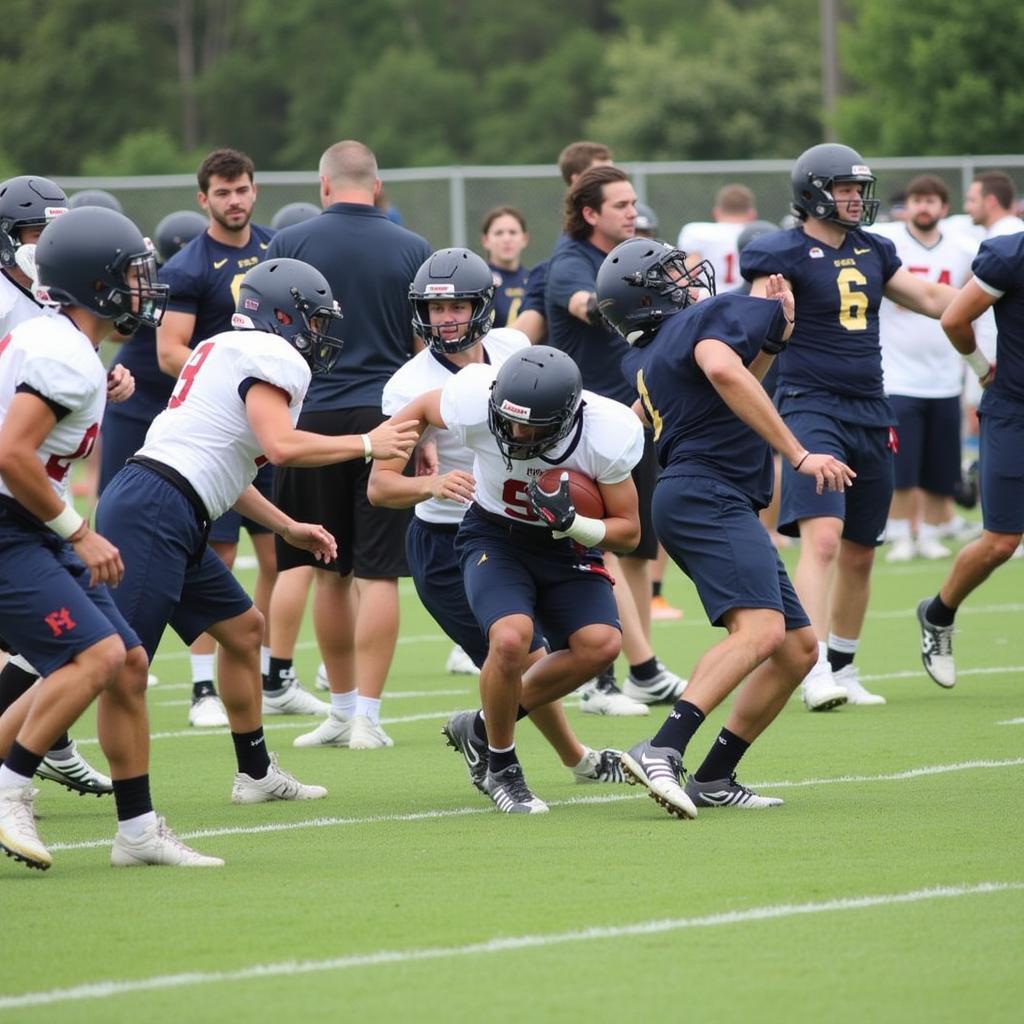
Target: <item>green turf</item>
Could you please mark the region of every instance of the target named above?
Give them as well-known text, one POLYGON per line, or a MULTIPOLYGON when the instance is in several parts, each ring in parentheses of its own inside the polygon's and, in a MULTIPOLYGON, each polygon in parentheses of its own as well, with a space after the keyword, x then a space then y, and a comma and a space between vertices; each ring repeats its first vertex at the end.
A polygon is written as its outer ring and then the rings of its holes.
MULTIPOLYGON (((1022 716, 1024 561, 1007 564, 964 607, 955 644, 962 677, 955 691, 941 692, 920 670, 913 607, 942 580, 944 564, 889 567, 880 561, 858 665, 890 704, 811 716, 794 700, 743 762, 743 778, 787 799, 784 807, 764 812, 706 811, 694 822, 679 822, 628 787, 578 787, 528 726, 519 742, 531 785, 553 805, 550 815, 525 819, 500 816, 469 786, 462 763, 438 735, 447 712, 475 704, 475 681, 442 672, 448 647, 403 584, 403 634, 383 708, 387 728, 397 744, 387 751, 295 750, 290 741, 315 720, 268 718, 268 739, 289 771, 330 788, 328 799, 311 804, 234 807, 228 800, 234 760, 227 735, 191 732, 186 725, 187 663, 176 640, 166 642, 154 666, 162 682, 151 691, 154 797, 173 827, 200 849, 229 861, 223 870, 112 869, 107 865, 114 813, 109 801, 74 797, 46 782, 37 801, 41 834, 54 850, 54 867, 44 875, 0 860, 0 1021, 52 1018, 69 1021, 433 1020, 1016 1021, 1024 998, 1023 724, 999 724, 1022 716), (155 978, 153 988, 85 998, 74 986, 155 978), (831 902, 943 889, 951 893, 858 907, 831 902), (6 997, 54 991, 64 994, 53 1005, 11 1006, 6 997), (990 892, 970 891, 986 881, 1011 886, 990 892), (518 949, 487 942, 527 936, 518 949), (237 977, 260 964, 271 968, 262 976, 237 977)), ((688 582, 672 569, 665 591, 688 612, 685 622, 654 625, 659 657, 683 673, 719 635, 706 625, 688 582)), ((571 708, 570 721, 590 746, 630 744, 654 731, 663 710, 645 720, 595 718, 571 708)), ((724 717, 721 708, 697 736, 686 760, 694 768, 724 717)), ((74 731, 87 755, 101 761, 91 712, 74 731)), ((311 684, 317 660, 307 632, 296 664, 311 684)))

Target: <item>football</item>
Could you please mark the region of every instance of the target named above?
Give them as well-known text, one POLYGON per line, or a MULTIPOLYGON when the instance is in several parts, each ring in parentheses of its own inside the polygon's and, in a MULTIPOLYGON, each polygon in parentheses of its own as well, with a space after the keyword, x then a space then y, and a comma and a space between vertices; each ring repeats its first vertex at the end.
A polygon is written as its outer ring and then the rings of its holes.
POLYGON ((600 519, 605 517, 606 513, 604 502, 597 481, 577 471, 553 468, 544 472, 538 479, 539 487, 549 493, 555 492, 560 485, 561 474, 567 471, 570 496, 578 514, 586 517, 600 519))

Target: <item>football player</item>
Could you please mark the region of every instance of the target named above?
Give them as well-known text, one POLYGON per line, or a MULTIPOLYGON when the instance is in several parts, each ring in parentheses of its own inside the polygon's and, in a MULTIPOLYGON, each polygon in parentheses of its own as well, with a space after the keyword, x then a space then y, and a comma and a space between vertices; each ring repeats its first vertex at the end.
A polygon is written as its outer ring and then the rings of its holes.
POLYGON ((728 636, 701 656, 671 714, 655 736, 632 747, 621 759, 628 778, 645 785, 654 799, 679 817, 695 818, 699 806, 769 807, 783 801, 756 794, 735 779, 739 760, 782 708, 816 658, 816 646, 810 625, 757 511, 768 503, 773 484, 772 446, 819 491, 826 487, 842 491, 854 475, 832 455, 810 453, 783 423, 759 381, 776 355, 785 348, 794 326, 794 298, 777 274, 767 284, 771 301, 730 294, 715 298, 714 271, 706 259, 694 265, 686 254, 661 242, 636 239, 619 244, 606 258, 596 280, 601 311, 630 346, 622 368, 639 393, 637 411, 653 427, 661 473, 654 493, 653 512, 656 532, 672 558, 692 580, 711 623, 728 630, 728 636), (681 761, 687 745, 708 714, 742 684, 729 717, 697 772, 686 780, 681 761))
MULTIPOLYGON (((374 462, 367 493, 372 503, 390 507, 415 507, 415 514, 406 534, 407 557, 416 588, 424 606, 479 670, 487 657, 487 643, 466 596, 455 546, 456 532, 474 494, 473 453, 449 432, 430 427, 431 461, 414 476, 404 476, 402 462, 374 462)), ((488 265, 470 250, 455 248, 436 252, 422 265, 410 287, 414 331, 428 346, 392 376, 383 391, 383 412, 393 414, 420 395, 445 385, 452 375, 471 365, 488 364, 498 370, 508 357, 530 344, 520 332, 505 328, 491 329, 495 288, 488 265)), ((531 716, 579 781, 623 781, 616 750, 593 751, 583 746, 573 734, 558 702, 534 709, 531 716)), ((478 711, 454 714, 442 729, 452 747, 464 755, 473 785, 482 790, 488 764, 486 729, 478 711)), ((340 707, 320 729, 342 746, 346 733, 346 709, 340 707)), ((545 654, 541 637, 534 637, 531 663, 545 654)), ((296 745, 308 746, 307 737, 297 738, 296 745)))
POLYGON ((750 189, 741 184, 730 184, 722 187, 717 194, 712 212, 713 221, 707 222, 694 221, 683 226, 678 236, 677 245, 687 256, 693 266, 706 258, 715 271, 716 290, 718 294, 740 289, 743 283, 739 270, 739 237, 748 224, 757 218, 754 196, 750 189))
POLYGON ((938 319, 956 292, 947 285, 917 277, 902 266, 891 241, 861 229, 874 222, 880 201, 873 197, 875 178, 861 156, 847 146, 827 142, 810 148, 795 161, 791 177, 793 208, 800 225, 752 240, 741 253, 741 273, 752 282, 752 295, 766 295, 771 274, 782 274, 801 314, 790 344, 780 356, 776 404, 788 426, 812 450, 829 452, 855 469, 858 483, 851 490, 818 493, 809 478, 784 464, 778 532, 802 538, 793 582, 818 636, 820 658, 802 685, 805 707, 822 712, 846 704, 871 702, 853 663, 867 607, 875 548, 883 542, 893 488, 893 454, 898 443, 894 415, 883 389, 878 311, 883 296, 916 312, 938 319))
POLYGON ((148 661, 140 640, 113 604, 107 585, 118 585, 125 569, 117 547, 89 525, 67 502, 70 467, 89 455, 100 427, 108 378, 95 350, 113 325, 127 334, 142 323, 157 324, 166 301, 166 290, 156 283, 154 258, 138 229, 125 216, 103 208, 82 207, 57 218, 42 231, 35 254, 36 297, 58 307, 62 316, 36 316, 0 340, 0 633, 12 638, 44 677, 0 718, 0 849, 29 866, 46 870, 53 859, 36 831, 31 778, 56 740, 98 696, 98 734, 111 768, 118 826, 110 860, 115 867, 139 864, 221 865, 220 859, 201 856, 176 839, 153 809, 148 790, 148 729, 145 700, 148 661))
POLYGON ((481 243, 494 279, 494 326, 501 329, 509 325, 517 318, 524 297, 529 271, 521 262, 521 256, 529 241, 525 218, 521 212, 510 206, 499 206, 487 212, 481 226, 481 243))

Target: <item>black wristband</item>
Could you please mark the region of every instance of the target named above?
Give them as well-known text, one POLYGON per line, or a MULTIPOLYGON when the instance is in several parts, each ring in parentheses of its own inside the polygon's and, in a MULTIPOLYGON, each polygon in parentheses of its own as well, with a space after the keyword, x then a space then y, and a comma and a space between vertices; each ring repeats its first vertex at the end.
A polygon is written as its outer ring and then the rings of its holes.
POLYGON ((805 453, 798 462, 793 466, 794 470, 798 471, 802 465, 810 455, 812 453, 809 451, 805 451, 805 453))
POLYGON ((781 338, 765 338, 760 351, 774 356, 784 351, 787 346, 787 341, 781 338))

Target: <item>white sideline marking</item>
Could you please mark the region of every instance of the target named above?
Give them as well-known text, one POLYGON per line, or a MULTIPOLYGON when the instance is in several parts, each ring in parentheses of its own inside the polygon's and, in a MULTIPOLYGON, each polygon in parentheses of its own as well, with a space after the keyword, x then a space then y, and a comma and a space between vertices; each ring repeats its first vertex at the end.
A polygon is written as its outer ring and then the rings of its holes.
MULTIPOLYGON (((480 806, 421 811, 402 814, 345 818, 323 817, 294 822, 266 823, 261 825, 224 827, 179 833, 184 840, 319 828, 427 821, 495 812, 490 804, 480 806)), ((847 776, 771 782, 756 782, 749 785, 755 789, 797 788, 822 785, 900 781, 966 770, 1016 767, 1024 764, 1024 758, 995 761, 972 761, 943 765, 926 766, 889 774, 847 776)), ((614 792, 547 801, 551 807, 614 803, 642 798, 648 794, 643 790, 636 792, 614 792)), ((110 836, 99 839, 68 843, 49 843, 50 850, 77 850, 110 846, 110 836)))
POLYGON ((1024 725, 1024 717, 1001 721, 1000 721, 995 724, 999 725, 1024 725))
MULTIPOLYGON (((427 635, 399 636, 396 643, 403 645, 417 643, 452 642, 447 636, 441 633, 427 635)), ((153 660, 154 665, 165 660, 183 660, 189 658, 190 652, 186 649, 178 651, 157 652, 153 660)), ((318 645, 315 641, 300 641, 295 646, 295 650, 307 650, 316 649, 318 645)))
POLYGON ((927 902, 937 900, 1024 890, 1024 882, 992 882, 934 887, 896 893, 841 898, 811 903, 770 905, 685 918, 673 918, 610 926, 604 925, 558 933, 500 936, 467 945, 388 950, 322 959, 258 964, 229 971, 203 972, 196 971, 128 980, 108 980, 46 991, 0 996, 0 1010, 66 1003, 148 991, 185 988, 199 985, 448 959, 635 936, 655 935, 695 928, 705 928, 927 902))
MULTIPOLYGON (((446 689, 415 691, 387 691, 386 696, 388 700, 394 700, 450 696, 464 696, 476 692, 476 686, 468 685, 461 689, 446 689)), ((191 699, 175 699, 164 701, 150 701, 150 706, 179 706, 191 704, 191 699)), ((182 690, 192 690, 192 683, 180 683, 161 686, 161 691, 182 690)), ((472 682, 476 682, 475 676, 472 682)))
MULTIPOLYGON (((957 668, 957 677, 984 675, 993 675, 1024 672, 1024 666, 1014 665, 1006 666, 980 667, 965 669, 957 668)), ((896 672, 881 674, 867 674, 859 676, 862 681, 872 681, 891 680, 909 678, 928 678, 922 667, 914 670, 904 670, 896 672)))

